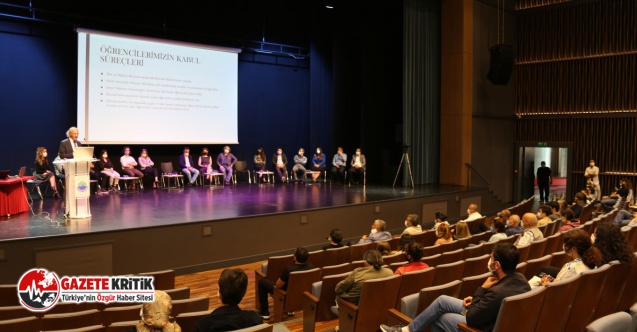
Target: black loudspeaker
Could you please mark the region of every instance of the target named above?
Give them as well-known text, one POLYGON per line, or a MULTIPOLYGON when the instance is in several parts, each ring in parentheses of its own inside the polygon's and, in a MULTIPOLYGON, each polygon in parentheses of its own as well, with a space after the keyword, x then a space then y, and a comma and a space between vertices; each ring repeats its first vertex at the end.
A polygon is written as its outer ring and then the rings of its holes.
POLYGON ((514 62, 513 47, 510 45, 498 44, 493 46, 489 49, 490 55, 490 65, 487 77, 492 84, 497 85, 507 85, 511 76, 513 70, 514 62))

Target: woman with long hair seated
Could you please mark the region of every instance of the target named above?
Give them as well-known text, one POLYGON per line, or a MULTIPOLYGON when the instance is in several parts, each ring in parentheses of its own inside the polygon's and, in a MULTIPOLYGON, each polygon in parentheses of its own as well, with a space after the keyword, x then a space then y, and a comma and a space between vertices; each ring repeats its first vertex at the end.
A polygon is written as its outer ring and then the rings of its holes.
POLYGON ((457 223, 455 227, 456 229, 456 238, 457 240, 469 238, 471 237, 471 234, 468 226, 465 221, 464 223, 463 221, 457 223))
POLYGON ((36 156, 34 164, 34 168, 35 170, 34 175, 36 179, 44 182, 48 181, 51 187, 54 191, 54 198, 60 198, 56 185, 56 178, 54 173, 50 169, 50 165, 48 157, 47 149, 44 147, 38 147, 36 150, 36 156))
POLYGON ((437 228, 436 233, 436 234, 438 238, 434 244, 435 245, 446 243, 454 241, 448 224, 442 223, 441 222, 437 228))
POLYGON ((625 238, 620 229, 617 225, 610 223, 600 223, 596 229, 594 235, 594 245, 600 252, 602 257, 601 264, 605 264, 617 259, 622 263, 632 263, 634 260, 634 255, 631 251, 625 238))

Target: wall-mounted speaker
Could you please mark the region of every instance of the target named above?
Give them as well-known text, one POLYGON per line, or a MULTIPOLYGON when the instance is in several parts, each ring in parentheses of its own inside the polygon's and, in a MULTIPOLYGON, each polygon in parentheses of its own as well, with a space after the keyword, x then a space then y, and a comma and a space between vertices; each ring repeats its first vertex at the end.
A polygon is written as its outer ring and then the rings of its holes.
POLYGON ((513 47, 510 45, 498 44, 493 46, 489 49, 490 55, 490 65, 487 77, 492 84, 497 85, 507 85, 510 79, 513 70, 514 60, 513 47))

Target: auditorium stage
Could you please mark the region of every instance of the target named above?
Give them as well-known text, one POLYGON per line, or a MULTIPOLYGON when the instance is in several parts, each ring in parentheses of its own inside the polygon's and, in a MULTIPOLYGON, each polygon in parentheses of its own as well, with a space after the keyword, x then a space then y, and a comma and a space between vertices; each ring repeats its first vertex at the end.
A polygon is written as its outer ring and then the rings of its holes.
POLYGON ((314 250, 325 244, 325 238, 331 228, 341 228, 346 239, 355 240, 367 233, 374 219, 384 219, 393 234, 402 230, 405 216, 409 213, 418 213, 425 226, 431 225, 435 210, 447 211, 451 219, 459 217, 469 203, 477 202, 486 207, 483 211, 495 211, 500 207, 490 203, 488 189, 441 185, 424 185, 411 188, 376 185, 298 184, 291 183, 271 185, 239 184, 227 187, 188 187, 181 189, 147 189, 139 191, 122 191, 90 197, 92 218, 85 220, 64 220, 63 200, 50 198, 34 201, 33 210, 6 218, 0 218, 0 270, 8 269, 15 277, 31 266, 46 267, 62 273, 97 273, 101 274, 128 273, 172 268, 185 273, 264 259, 271 255, 284 254, 300 244, 314 250), (152 254, 152 259, 142 259, 134 256, 152 254))

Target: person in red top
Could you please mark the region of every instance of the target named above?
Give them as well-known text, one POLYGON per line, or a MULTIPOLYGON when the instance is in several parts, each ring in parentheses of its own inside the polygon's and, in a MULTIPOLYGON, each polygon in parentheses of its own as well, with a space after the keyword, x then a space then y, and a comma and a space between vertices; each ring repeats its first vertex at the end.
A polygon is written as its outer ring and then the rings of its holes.
POLYGON ((422 247, 419 243, 413 242, 407 244, 403 250, 407 256, 409 263, 406 264, 398 268, 394 273, 394 275, 400 275, 404 274, 408 272, 420 270, 425 269, 429 267, 425 262, 421 262, 422 254, 423 254, 422 247))

